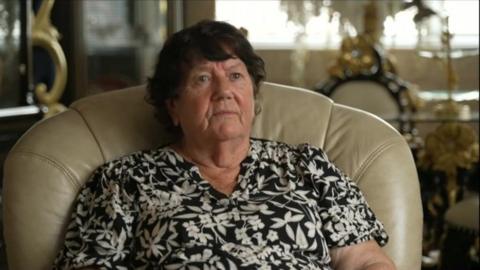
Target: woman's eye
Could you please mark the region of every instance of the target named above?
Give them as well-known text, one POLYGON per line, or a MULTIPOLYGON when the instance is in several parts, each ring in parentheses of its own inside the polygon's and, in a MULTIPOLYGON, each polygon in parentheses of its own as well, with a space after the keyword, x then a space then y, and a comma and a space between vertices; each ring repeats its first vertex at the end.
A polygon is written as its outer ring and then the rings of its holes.
POLYGON ((198 81, 201 82, 205 82, 209 81, 209 77, 206 75, 201 75, 198 77, 198 81))
POLYGON ((230 77, 232 80, 236 80, 240 78, 241 78, 241 74, 237 72, 233 73, 230 75, 230 77))

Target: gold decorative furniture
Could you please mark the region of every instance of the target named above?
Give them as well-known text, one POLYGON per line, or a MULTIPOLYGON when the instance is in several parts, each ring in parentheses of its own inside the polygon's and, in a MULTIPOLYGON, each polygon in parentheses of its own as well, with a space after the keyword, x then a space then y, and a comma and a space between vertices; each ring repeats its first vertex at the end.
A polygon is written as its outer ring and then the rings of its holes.
POLYGON ((47 85, 43 83, 39 83, 35 88, 35 95, 41 105, 46 106, 47 109, 44 117, 49 117, 66 109, 59 101, 65 89, 67 78, 67 68, 65 56, 61 47, 58 41, 60 35, 54 26, 50 23, 50 14, 55 0, 43 0, 42 4, 33 19, 32 32, 32 45, 46 49, 49 55, 52 59, 55 65, 55 79, 51 88, 52 89, 47 89, 47 85))
MULTIPOLYGON (((144 86, 133 88, 96 95, 75 102, 68 110, 37 124, 19 140, 6 159, 4 181, 4 217, 8 259, 11 269, 49 269, 57 251, 62 244, 73 201, 81 187, 95 168, 104 163, 137 150, 150 148, 167 143, 168 139, 162 125, 155 120, 152 107, 144 102, 144 86)), ((322 147, 336 164, 357 183, 380 220, 385 224, 390 240, 385 249, 400 270, 420 269, 422 229, 422 213, 418 180, 413 159, 406 141, 396 130, 374 115, 335 103, 324 96, 307 90, 268 83, 264 83, 260 89, 262 112, 256 118, 253 133, 255 137, 279 140, 294 144, 306 142, 322 147)))
POLYGON ((377 1, 369 1, 364 4, 363 27, 363 33, 356 36, 347 36, 342 41, 336 62, 328 68, 329 76, 327 80, 319 83, 314 87, 314 91, 327 95, 336 102, 368 111, 388 120, 403 134, 409 135, 414 132, 414 127, 406 116, 416 111, 422 104, 416 93, 413 85, 399 78, 396 72, 393 58, 384 52, 379 41, 381 34, 378 6, 377 1))
POLYGON ((395 74, 393 65, 385 57, 380 46, 373 43, 369 36, 365 35, 361 35, 356 37, 348 37, 343 40, 338 57, 335 64, 328 69, 329 77, 327 80, 316 85, 314 89, 315 91, 326 95, 339 103, 368 111, 381 117, 392 121, 403 134, 411 133, 414 128, 405 116, 415 112, 421 105, 421 100, 416 96, 414 86, 402 80, 395 74))
MULTIPOLYGON (((429 120, 439 123, 435 129, 425 135, 425 145, 417 152, 417 165, 419 170, 425 214, 424 245, 425 253, 439 252, 438 262, 434 260, 440 270, 447 269, 472 269, 468 262, 469 248, 478 236, 478 225, 474 228, 466 220, 471 219, 476 212, 478 221, 478 201, 478 185, 479 150, 478 137, 478 132, 472 127, 472 123, 478 123, 478 111, 474 112, 468 105, 459 103, 452 97, 458 89, 458 77, 453 67, 451 41, 452 35, 449 30, 448 17, 442 18, 443 26, 441 38, 442 51, 432 55, 441 61, 445 68, 445 76, 447 84, 447 94, 446 99, 440 101, 431 109, 429 120), (471 192, 477 193, 473 198, 467 198, 471 192), (460 231, 468 231, 467 235, 460 231)), ((426 121, 420 115, 416 115, 413 119, 417 122, 426 121)), ((479 249, 477 245, 476 252, 478 257, 479 249)))
POLYGON ((431 133, 426 136, 424 148, 418 153, 418 166, 422 169, 428 169, 443 173, 446 178, 447 201, 445 203, 448 207, 455 204, 458 198, 458 193, 463 192, 462 187, 458 185, 458 169, 464 169, 469 170, 478 163, 479 157, 479 147, 477 133, 467 124, 455 122, 447 122, 441 124, 431 133))

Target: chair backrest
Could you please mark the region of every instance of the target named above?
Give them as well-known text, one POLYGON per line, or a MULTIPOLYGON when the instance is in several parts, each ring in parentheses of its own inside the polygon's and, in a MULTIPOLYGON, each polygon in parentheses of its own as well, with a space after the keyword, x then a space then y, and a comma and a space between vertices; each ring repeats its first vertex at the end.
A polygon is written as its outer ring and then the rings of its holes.
MULTIPOLYGON (((169 142, 163 127, 154 119, 153 110, 144 100, 145 90, 143 86, 88 97, 76 102, 66 111, 36 124, 21 138, 10 152, 5 163, 3 199, 4 229, 8 261, 11 269, 49 269, 59 248, 63 243, 65 227, 69 219, 73 201, 81 187, 95 168, 106 162, 140 149, 147 149, 169 142)), ((261 101, 262 111, 256 118, 252 136, 288 142, 293 144, 307 142, 322 147, 336 164, 359 185, 370 205, 384 224, 391 239, 385 248, 400 270, 420 269, 422 229, 422 213, 418 180, 412 156, 406 142, 396 130, 377 117, 359 110, 336 104, 326 97, 311 91, 268 83, 264 83, 261 88, 261 101)))
POLYGON ((398 117, 401 113, 397 102, 384 86, 373 81, 365 80, 356 80, 354 81, 350 81, 337 86, 329 97, 333 100, 338 103, 370 112, 378 116, 389 117, 398 117))
POLYGON ((388 120, 396 129, 405 134, 411 132, 412 127, 403 122, 402 115, 413 112, 413 106, 408 98, 408 89, 394 74, 388 74, 388 77, 381 75, 372 76, 372 77, 362 75, 350 78, 341 79, 332 77, 314 90, 327 96, 337 103, 366 111, 388 120))

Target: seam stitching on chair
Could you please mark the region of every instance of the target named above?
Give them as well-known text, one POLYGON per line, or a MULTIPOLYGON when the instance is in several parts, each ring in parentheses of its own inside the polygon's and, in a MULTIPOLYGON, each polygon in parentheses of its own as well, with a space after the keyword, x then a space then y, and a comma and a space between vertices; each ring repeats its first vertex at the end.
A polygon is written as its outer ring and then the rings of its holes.
POLYGON ((386 141, 378 147, 372 151, 362 163, 356 173, 353 174, 352 179, 358 179, 357 184, 359 184, 361 179, 366 171, 366 167, 367 169, 372 163, 375 160, 387 149, 399 142, 401 142, 401 138, 390 138, 390 139, 386 141))
POLYGON ((327 136, 328 133, 331 126, 332 121, 331 120, 333 113, 333 108, 335 105, 335 103, 334 102, 330 102, 330 106, 328 112, 328 123, 326 127, 325 131, 323 135, 323 140, 322 149, 324 149, 326 144, 327 136))
POLYGON ((60 161, 59 163, 57 160, 45 155, 42 155, 31 151, 25 150, 17 149, 10 153, 11 156, 17 155, 30 156, 38 159, 44 161, 54 167, 58 169, 64 174, 65 174, 73 186, 79 184, 74 181, 75 178, 74 175, 67 167, 62 165, 60 161))
POLYGON ((105 162, 106 158, 103 150, 99 142, 99 141, 88 122, 81 112, 77 109, 73 107, 69 108, 77 112, 84 122, 92 136, 97 145, 102 157, 104 162, 105 162))

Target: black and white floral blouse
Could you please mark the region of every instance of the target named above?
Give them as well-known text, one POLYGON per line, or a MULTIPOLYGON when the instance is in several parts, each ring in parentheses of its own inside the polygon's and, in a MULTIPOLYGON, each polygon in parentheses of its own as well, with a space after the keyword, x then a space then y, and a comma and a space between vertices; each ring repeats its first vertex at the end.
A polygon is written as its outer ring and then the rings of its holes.
POLYGON ((92 265, 105 269, 330 269, 329 249, 353 244, 372 239, 384 246, 388 238, 381 223, 377 220, 356 185, 347 178, 329 161, 322 150, 306 144, 295 146, 266 140, 252 139, 249 154, 242 163, 237 185, 231 196, 226 196, 213 189, 201 176, 197 167, 185 160, 169 147, 135 153, 104 165, 98 169, 79 194, 66 235, 65 244, 56 260, 54 269, 68 269, 92 265))

